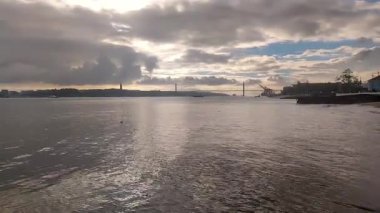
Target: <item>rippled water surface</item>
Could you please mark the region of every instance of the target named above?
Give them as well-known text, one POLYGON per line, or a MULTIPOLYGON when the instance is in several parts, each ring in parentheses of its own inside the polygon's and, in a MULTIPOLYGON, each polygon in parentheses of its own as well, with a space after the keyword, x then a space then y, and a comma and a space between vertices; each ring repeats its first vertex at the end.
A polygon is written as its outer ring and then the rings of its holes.
POLYGON ((367 212, 380 210, 380 108, 359 105, 339 106, 315 105, 296 105, 294 100, 276 100, 230 97, 212 98, 115 98, 81 99, 0 99, 0 212, 207 212, 272 212, 367 212))

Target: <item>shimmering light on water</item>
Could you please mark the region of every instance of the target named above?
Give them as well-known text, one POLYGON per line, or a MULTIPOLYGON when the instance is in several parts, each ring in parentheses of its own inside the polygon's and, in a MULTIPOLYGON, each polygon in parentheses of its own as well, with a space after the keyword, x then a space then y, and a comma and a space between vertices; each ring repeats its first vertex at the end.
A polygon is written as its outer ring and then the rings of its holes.
POLYGON ((0 99, 0 212, 24 211, 29 212, 69 212, 73 211, 94 212, 156 211, 163 212, 258 211, 310 212, 354 212, 380 209, 380 141, 380 109, 362 105, 339 106, 313 105, 307 106, 297 105, 291 100, 274 100, 233 97, 212 98, 110 98, 86 99, 0 99))

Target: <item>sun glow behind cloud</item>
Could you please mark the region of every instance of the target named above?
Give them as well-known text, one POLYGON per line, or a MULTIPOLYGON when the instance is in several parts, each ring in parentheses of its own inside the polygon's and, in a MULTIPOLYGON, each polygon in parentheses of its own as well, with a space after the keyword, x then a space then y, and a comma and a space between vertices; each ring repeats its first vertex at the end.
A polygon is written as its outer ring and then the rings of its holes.
POLYGON ((125 12, 142 9, 143 8, 151 4, 158 2, 157 0, 63 0, 62 3, 72 6, 80 6, 84 7, 89 8, 96 11, 107 10, 113 10, 119 12, 125 12))

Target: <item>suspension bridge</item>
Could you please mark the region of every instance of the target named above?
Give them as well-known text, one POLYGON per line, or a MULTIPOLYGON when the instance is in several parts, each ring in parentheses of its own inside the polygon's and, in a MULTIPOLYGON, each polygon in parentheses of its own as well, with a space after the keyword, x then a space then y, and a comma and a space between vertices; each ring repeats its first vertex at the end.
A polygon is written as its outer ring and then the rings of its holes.
POLYGON ((176 82, 174 86, 174 90, 175 92, 182 91, 188 91, 207 92, 211 92, 230 93, 239 93, 243 96, 245 96, 247 92, 261 92, 261 95, 264 96, 272 96, 282 91, 283 90, 278 90, 269 88, 260 84, 257 84, 263 89, 252 89, 246 88, 246 86, 244 82, 240 87, 235 88, 221 89, 202 89, 182 90, 178 90, 178 85, 176 82))

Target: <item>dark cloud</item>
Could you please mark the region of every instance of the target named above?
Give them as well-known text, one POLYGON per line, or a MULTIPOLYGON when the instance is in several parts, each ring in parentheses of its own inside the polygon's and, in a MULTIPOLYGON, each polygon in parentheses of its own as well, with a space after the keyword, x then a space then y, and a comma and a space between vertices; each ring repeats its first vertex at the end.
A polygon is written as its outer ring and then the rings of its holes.
POLYGON ((234 79, 229 79, 221 77, 209 76, 211 77, 203 77, 199 78, 193 77, 185 77, 182 81, 183 84, 190 85, 209 85, 213 86, 222 85, 232 84, 236 84, 238 82, 234 79))
POLYGON ((380 66, 380 47, 376 47, 374 48, 366 49, 361 51, 349 58, 335 62, 331 63, 323 63, 319 64, 320 67, 334 69, 340 72, 348 68, 352 69, 353 71, 358 72, 378 71, 380 66))
POLYGON ((167 42, 180 41, 197 46, 202 46, 206 44, 211 45, 218 45, 225 44, 237 39, 254 40, 263 40, 262 35, 253 29, 242 29, 239 34, 236 31, 239 26, 248 22, 243 17, 239 15, 240 11, 234 9, 230 6, 218 3, 220 1, 198 2, 182 1, 184 2, 174 3, 162 6, 154 6, 119 17, 122 21, 128 23, 131 27, 131 36, 137 37, 158 42, 167 42))
POLYGON ((326 62, 318 63, 309 68, 312 70, 318 70, 319 72, 330 71, 332 70, 336 72, 340 72, 348 68, 349 68, 357 72, 376 71, 378 71, 380 66, 380 47, 376 47, 372 48, 363 50, 352 56, 341 60, 332 61, 328 63, 326 62))
POLYGON ((185 54, 179 61, 181 62, 190 63, 204 63, 208 64, 219 63, 227 63, 230 57, 232 56, 225 54, 213 54, 205 52, 205 51, 193 49, 189 49, 191 50, 187 50, 185 54))
POLYGON ((244 84, 249 85, 257 85, 262 83, 263 82, 259 79, 250 79, 244 82, 246 83, 244 84))
POLYGON ((144 85, 171 85, 175 84, 178 79, 173 79, 169 77, 168 78, 164 78, 150 77, 144 76, 141 80, 139 80, 135 83, 139 84, 144 85))
POLYGON ((108 56, 102 55, 94 62, 86 62, 80 67, 71 69, 69 72, 60 72, 52 81, 53 83, 60 84, 70 85, 93 84, 112 84, 124 82, 130 82, 136 79, 138 79, 142 76, 141 71, 140 65, 136 64, 135 59, 127 59, 123 60, 121 66, 118 67, 115 62, 111 60, 108 56))
POLYGON ((361 51, 350 58, 346 61, 344 63, 347 67, 351 67, 358 70, 358 71, 363 70, 378 70, 380 66, 380 47, 377 47, 373 48, 361 51))
MULTIPOLYGON (((184 85, 204 85, 211 86, 232 85, 241 84, 241 82, 235 79, 231 79, 222 77, 211 76, 199 77, 194 77, 190 76, 179 78, 169 78, 171 77, 165 78, 149 77, 145 76, 144 78, 136 82, 137 84, 148 85, 171 85, 176 83, 184 85)), ((257 79, 248 79, 248 80, 244 82, 248 85, 253 85, 261 83, 261 80, 257 79)))
POLYGON ((151 73, 154 69, 158 68, 158 58, 154 56, 144 56, 143 59, 144 65, 147 71, 149 71, 151 73))
POLYGON ((154 56, 137 52, 131 47, 106 43, 104 39, 118 40, 123 34, 114 27, 109 14, 93 12, 89 10, 78 8, 63 8, 59 9, 40 3, 22 3, 15 1, 1 1, 0 6, 0 83, 40 82, 64 85, 73 84, 79 85, 84 84, 101 84, 125 82, 129 82, 140 78, 143 66, 150 73, 157 67, 158 59, 154 56))
POLYGON ((282 66, 281 61, 280 61, 274 57, 268 56, 248 56, 236 60, 232 60, 230 66, 234 66, 239 68, 239 72, 235 72, 236 74, 245 72, 244 76, 249 76, 254 77, 254 75, 272 72, 275 72, 282 68, 282 66))
POLYGON ((380 22, 380 16, 377 10, 372 9, 358 10, 353 1, 347 0, 288 0, 284 1, 272 0, 250 0, 228 1, 220 0, 216 1, 184 1, 153 6, 118 17, 123 22, 132 27, 129 35, 157 42, 169 42, 178 41, 193 46, 216 46, 256 41, 265 41, 274 35, 291 39, 322 38, 331 37, 338 38, 342 36, 365 36, 364 32, 369 32, 378 36, 379 25, 374 24, 380 22), (363 22, 364 18, 368 21, 363 22))
POLYGON ((292 82, 292 80, 286 77, 279 75, 272 75, 267 78, 268 81, 274 83, 275 85, 282 86, 290 85, 292 82))

